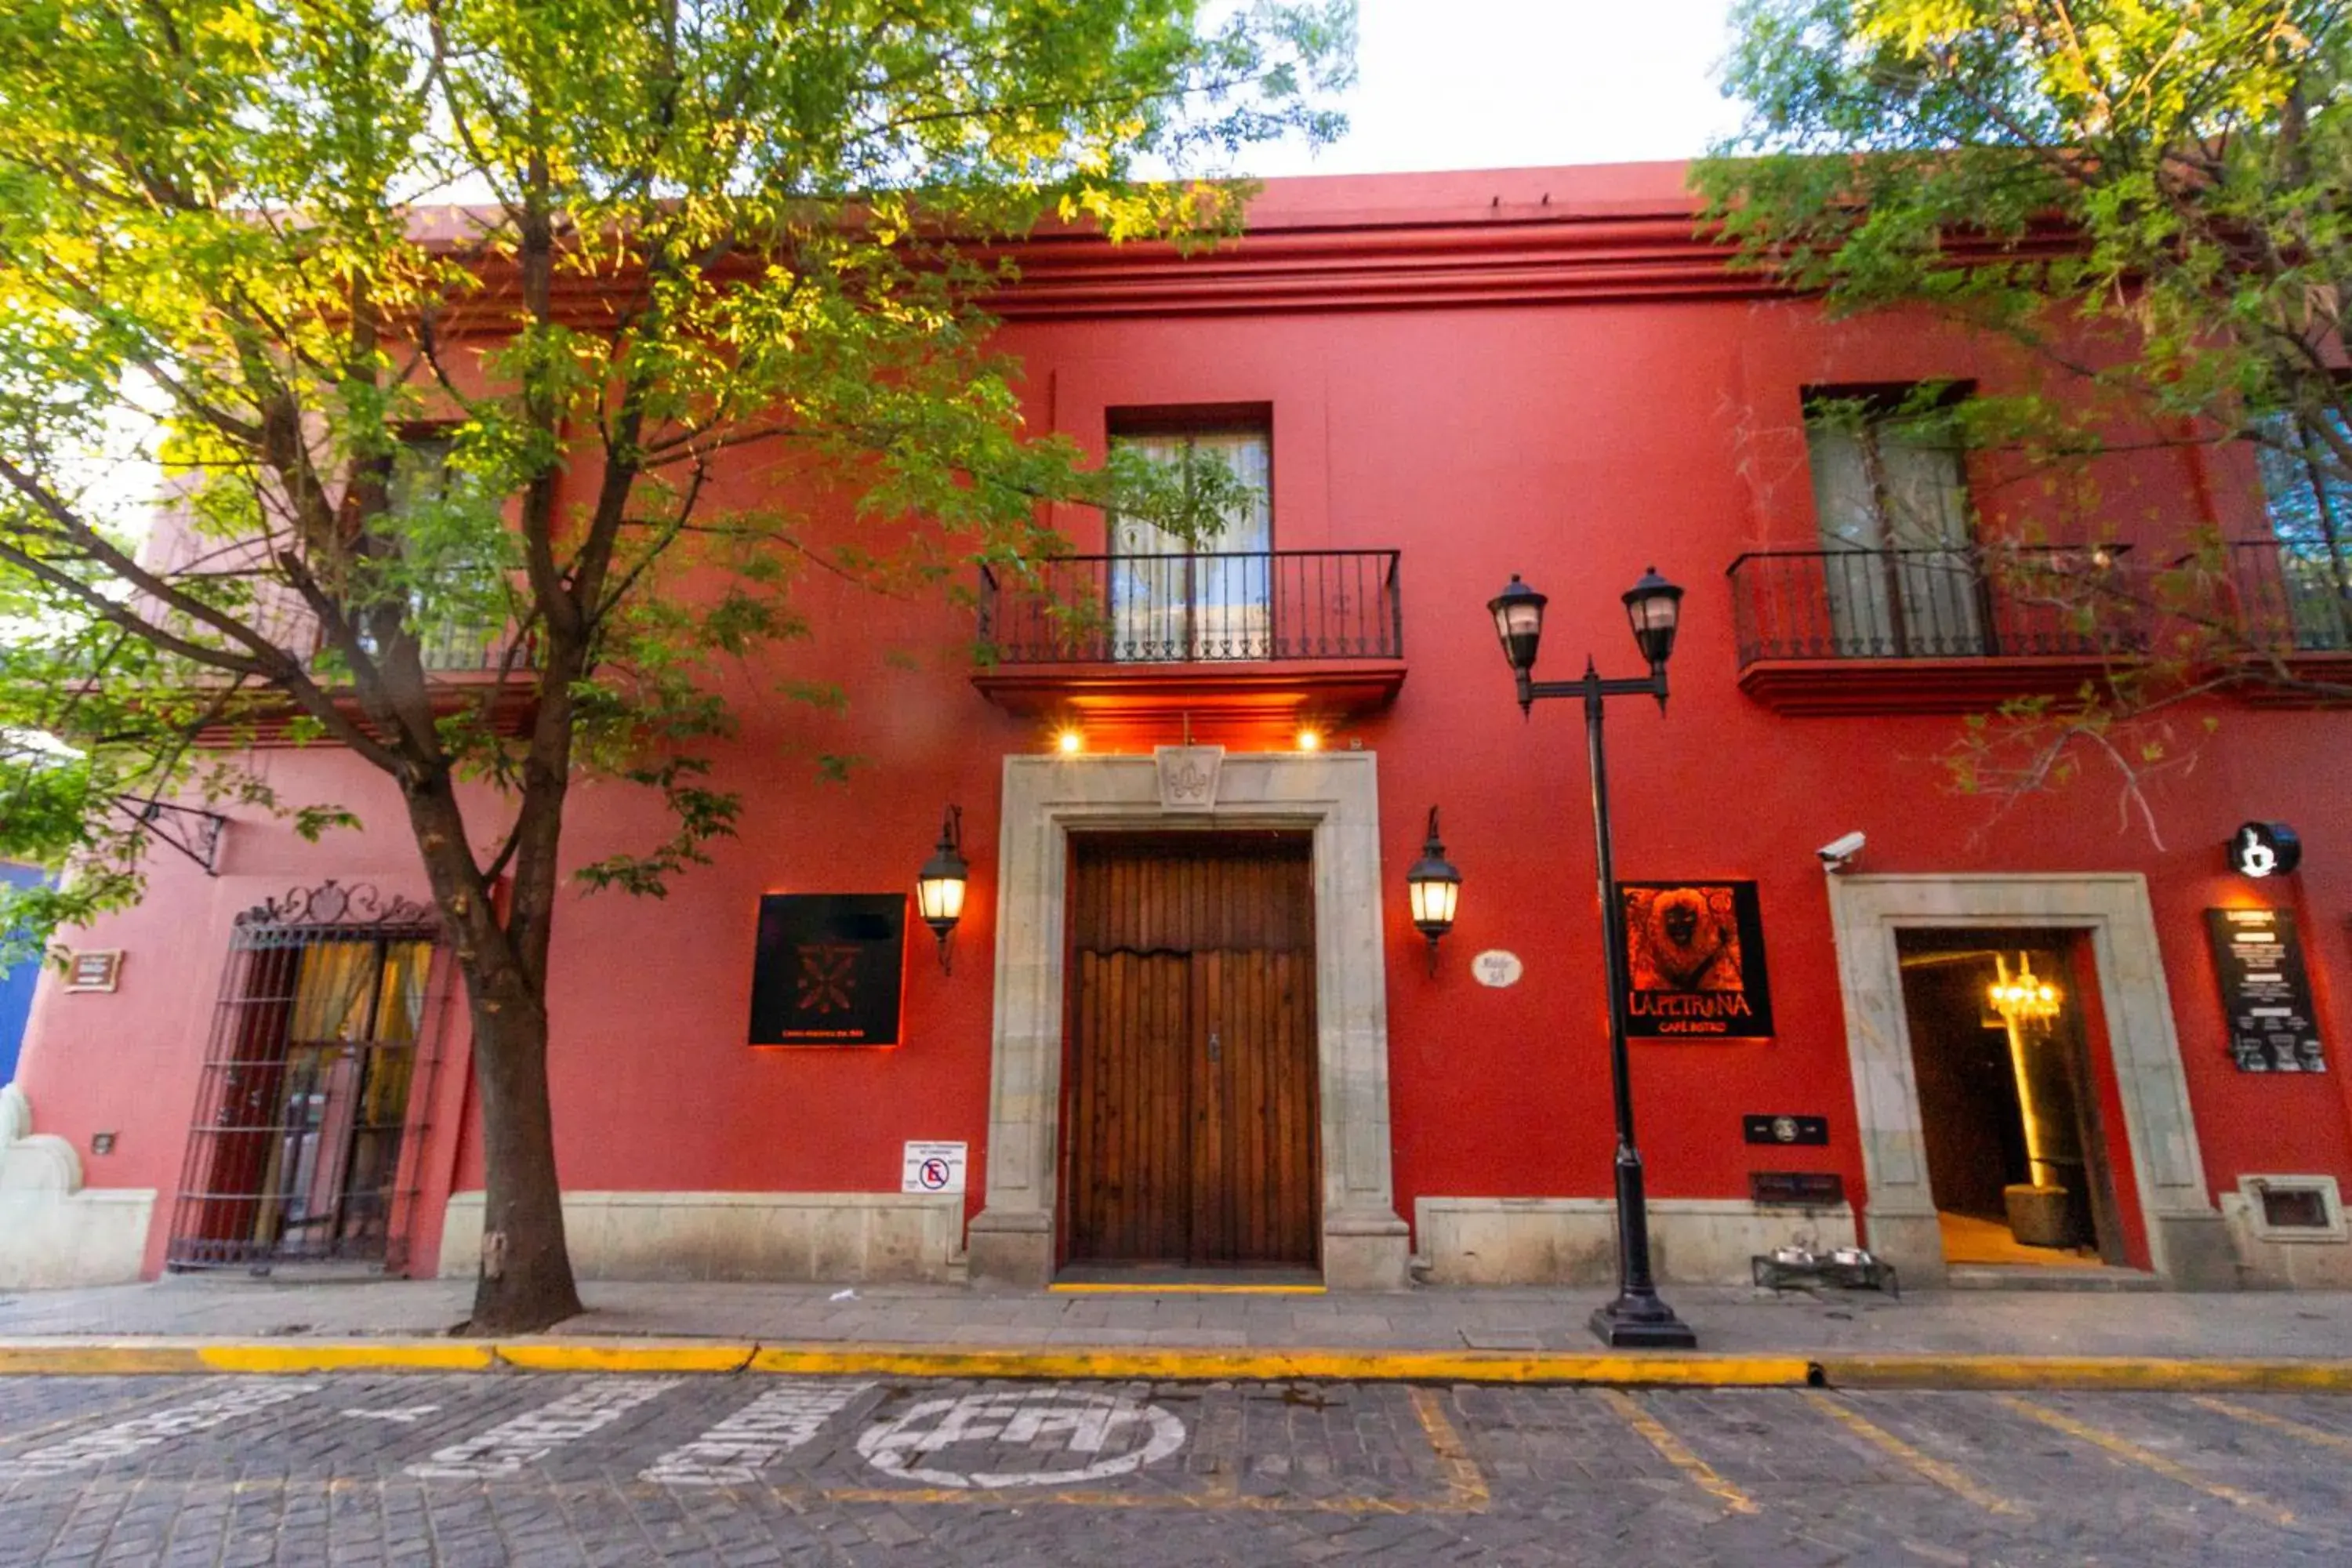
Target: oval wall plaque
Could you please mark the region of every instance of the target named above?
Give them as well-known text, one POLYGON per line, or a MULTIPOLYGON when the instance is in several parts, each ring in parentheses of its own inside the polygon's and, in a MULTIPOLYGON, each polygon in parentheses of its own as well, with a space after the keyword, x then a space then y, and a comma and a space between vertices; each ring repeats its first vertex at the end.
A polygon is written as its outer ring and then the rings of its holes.
POLYGON ((1480 984, 1492 987, 1502 988, 1513 985, 1522 977, 1524 966, 1521 960, 1514 953, 1502 950, 1488 950, 1475 956, 1472 962, 1474 974, 1480 984))

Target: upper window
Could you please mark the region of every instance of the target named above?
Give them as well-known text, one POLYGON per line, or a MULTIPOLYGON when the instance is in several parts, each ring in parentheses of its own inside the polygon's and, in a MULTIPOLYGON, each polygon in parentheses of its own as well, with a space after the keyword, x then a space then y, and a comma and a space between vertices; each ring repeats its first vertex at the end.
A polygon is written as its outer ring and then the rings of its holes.
MULTIPOLYGON (((412 561, 425 559, 434 564, 410 593, 410 624, 419 642, 420 659, 428 672, 496 668, 504 655, 506 614, 499 563, 473 535, 481 523, 471 514, 480 496, 478 486, 455 468, 455 433, 441 426, 418 426, 403 435, 386 487, 387 510, 395 514, 410 514, 404 547, 412 561), (421 514, 445 507, 449 514, 439 521, 421 514)), ((362 631, 363 647, 373 641, 362 631)))
MULTIPOLYGON (((2278 572, 2276 595, 2297 646, 2313 648, 2352 648, 2352 484, 2343 477, 2345 466, 2324 432, 2304 420, 2282 413, 2261 421, 2264 440, 2257 447, 2278 572)), ((2326 416, 2338 437, 2347 434, 2342 416, 2332 413, 2326 416)))
POLYGON ((1804 402, 1811 472, 1832 625, 1841 657, 1974 656, 1985 651, 1982 581, 1975 561, 1962 447, 1952 426, 1949 395, 1911 385, 1808 388, 1804 402))
POLYGON ((1273 583, 1270 425, 1262 412, 1205 411, 1112 416, 1111 442, 1181 471, 1189 486, 1199 472, 1221 470, 1238 482, 1243 498, 1224 511, 1221 528, 1195 542, 1141 519, 1117 517, 1111 520, 1108 605, 1113 658, 1129 660, 1262 659, 1272 656, 1273 583))

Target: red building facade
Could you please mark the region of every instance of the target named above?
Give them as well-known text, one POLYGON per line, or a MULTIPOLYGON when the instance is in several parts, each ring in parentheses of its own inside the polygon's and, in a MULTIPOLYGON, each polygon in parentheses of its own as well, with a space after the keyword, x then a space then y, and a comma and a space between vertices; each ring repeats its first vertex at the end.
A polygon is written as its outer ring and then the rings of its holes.
MULTIPOLYGON (((732 693, 745 721, 713 784, 743 794, 742 834, 658 901, 583 895, 561 912, 551 985, 556 1136, 576 1262, 588 1278, 1002 1279, 1149 1264, 1310 1269, 1333 1286, 1601 1280, 1613 1269, 1604 990, 1581 734, 1561 703, 1518 716, 1485 603, 1516 572, 1551 596, 1541 676, 1639 672, 1618 595, 1651 564, 1686 587, 1669 709, 1612 708, 1610 779, 1643 1019, 1715 1021, 1769 1000, 1769 1034, 1662 1032, 1632 1047, 1662 1278, 1737 1281, 1773 1246, 1864 1241, 1919 1283, 1990 1267, 2142 1271, 2176 1287, 2352 1283, 2336 1184, 2352 1164, 2337 1013, 2352 976, 2343 713, 2226 700, 2195 764, 2149 786, 2159 840, 2095 777, 2010 805, 1948 792, 1939 761, 1965 715, 2020 692, 2070 690, 2099 666, 2094 644, 1974 565, 1977 535, 2158 555, 2197 524, 2220 524, 2262 583, 2300 584, 2251 455, 2184 447, 2105 459, 2096 516, 2042 516, 2042 490, 1919 448, 1872 410, 1904 385, 2016 386, 2032 367, 1926 321, 1840 321, 1735 275, 1696 233, 1675 166, 1274 182, 1240 244, 1202 259, 1072 239, 1039 243, 1002 312, 1038 430, 1207 451, 1264 482, 1267 500, 1211 555, 1175 553, 1073 510, 1057 587, 1102 614, 1057 620, 1015 584, 982 584, 983 663, 967 611, 806 584, 817 636, 790 671, 852 692, 837 718, 778 706, 755 671, 732 693), (953 805, 971 876, 947 968, 909 907, 897 940, 808 895, 905 896, 953 805), (1433 970, 1405 894, 1435 805, 1463 893, 1433 970), (864 987, 898 984, 890 1045, 823 1029, 826 963, 864 987), (2293 874, 2247 878, 2222 847, 2245 821, 2291 823, 2305 848, 2293 874), (809 750, 861 757, 845 785, 815 782, 809 750), (755 982, 768 994, 778 1046, 751 1044, 755 982), (2050 993, 1995 998, 2026 967, 2050 993)), ((465 1028, 406 835, 389 829, 306 844, 280 822, 233 817, 205 866, 160 858, 143 906, 69 939, 77 953, 121 953, 109 989, 47 981, 1 1127, 0 1278, 32 1285, 346 1257, 417 1274, 473 1272, 482 1211, 465 1028)), ((387 784, 329 748, 258 754, 278 792, 400 820, 387 784)), ((652 804, 602 784, 575 794, 567 846, 585 864, 659 827, 652 804)), ((2343 657, 2341 603, 2292 591, 2284 632, 2299 659, 2343 657)))

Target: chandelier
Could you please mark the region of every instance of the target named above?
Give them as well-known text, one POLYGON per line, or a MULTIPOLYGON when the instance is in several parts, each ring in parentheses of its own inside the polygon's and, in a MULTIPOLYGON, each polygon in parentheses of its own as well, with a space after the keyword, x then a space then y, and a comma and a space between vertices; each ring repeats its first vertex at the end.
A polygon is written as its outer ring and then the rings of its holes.
POLYGON ((2019 969, 2014 978, 2009 973, 2004 957, 1996 954, 1997 980, 1988 990, 1990 1004, 2009 1024, 2045 1024, 2059 1014, 2063 998, 2057 987, 2036 976, 2032 970, 2030 955, 2021 952, 2019 969))

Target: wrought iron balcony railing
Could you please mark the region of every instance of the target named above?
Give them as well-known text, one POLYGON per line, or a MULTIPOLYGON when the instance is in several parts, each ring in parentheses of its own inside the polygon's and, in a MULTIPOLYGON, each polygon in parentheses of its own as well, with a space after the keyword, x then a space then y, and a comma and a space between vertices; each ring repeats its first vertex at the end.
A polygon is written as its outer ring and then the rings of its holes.
POLYGON ((2313 542, 2264 541, 2233 542, 2229 548, 2230 571, 2247 635, 2260 647, 2297 653, 2352 653, 2352 547, 2313 542))
POLYGON ((979 634, 986 657, 999 664, 1209 663, 1402 658, 1402 621, 1398 550, 1063 556, 1041 563, 1031 580, 1013 581, 982 568, 979 634))
POLYGON ((1795 661, 2087 657, 2145 646, 2130 595, 2109 592, 2126 546, 2011 548, 1993 552, 1970 545, 1927 549, 1762 552, 1741 554, 1729 566, 1739 662, 1795 661))

